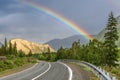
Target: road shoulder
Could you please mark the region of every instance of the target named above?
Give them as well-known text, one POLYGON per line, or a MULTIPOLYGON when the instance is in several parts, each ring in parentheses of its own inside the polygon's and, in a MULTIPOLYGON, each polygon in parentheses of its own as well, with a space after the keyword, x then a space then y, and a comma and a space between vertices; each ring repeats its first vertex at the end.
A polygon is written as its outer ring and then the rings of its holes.
POLYGON ((96 78, 94 74, 87 68, 81 65, 79 65, 75 63, 65 63, 72 69, 73 73, 73 79, 71 80, 93 80, 93 78, 96 78))

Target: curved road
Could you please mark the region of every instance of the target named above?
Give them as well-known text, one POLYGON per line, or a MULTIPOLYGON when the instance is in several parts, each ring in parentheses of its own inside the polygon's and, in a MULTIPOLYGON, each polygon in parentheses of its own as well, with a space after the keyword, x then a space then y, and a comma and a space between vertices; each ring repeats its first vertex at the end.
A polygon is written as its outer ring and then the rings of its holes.
POLYGON ((51 63, 43 62, 41 62, 39 63, 33 67, 28 69, 14 74, 4 77, 0 78, 0 80, 70 80, 69 77, 69 68, 65 65, 61 63, 57 62, 51 63))

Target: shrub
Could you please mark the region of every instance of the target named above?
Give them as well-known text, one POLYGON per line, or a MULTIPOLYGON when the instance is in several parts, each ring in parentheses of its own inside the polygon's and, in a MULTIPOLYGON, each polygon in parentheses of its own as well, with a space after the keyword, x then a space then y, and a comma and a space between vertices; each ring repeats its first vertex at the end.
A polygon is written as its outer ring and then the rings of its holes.
POLYGON ((115 68, 112 68, 111 73, 116 74, 120 73, 119 72, 119 70, 115 68))
POLYGON ((14 61, 14 64, 17 66, 22 66, 22 65, 24 61, 22 59, 18 59, 14 61))
POLYGON ((14 63, 10 60, 7 60, 3 63, 6 65, 6 69, 12 69, 14 67, 14 63))

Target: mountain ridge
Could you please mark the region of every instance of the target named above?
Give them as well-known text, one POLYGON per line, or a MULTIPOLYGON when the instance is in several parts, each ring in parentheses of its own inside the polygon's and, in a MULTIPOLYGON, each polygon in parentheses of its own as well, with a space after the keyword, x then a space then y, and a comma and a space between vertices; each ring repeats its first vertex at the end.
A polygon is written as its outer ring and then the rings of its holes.
POLYGON ((16 42, 17 51, 18 50, 22 50, 22 51, 26 53, 24 54, 28 54, 30 50, 31 50, 31 51, 33 54, 38 53, 43 53, 48 52, 49 49, 51 51, 49 52, 54 52, 54 49, 47 44, 39 44, 32 42, 22 39, 13 39, 11 40, 10 41, 13 46, 16 42))
POLYGON ((72 36, 61 39, 54 39, 47 42, 44 44, 49 44, 54 50, 58 50, 60 47, 69 48, 71 47, 73 42, 76 41, 80 40, 80 43, 83 44, 88 43, 90 41, 88 40, 83 36, 81 35, 74 35, 72 36))

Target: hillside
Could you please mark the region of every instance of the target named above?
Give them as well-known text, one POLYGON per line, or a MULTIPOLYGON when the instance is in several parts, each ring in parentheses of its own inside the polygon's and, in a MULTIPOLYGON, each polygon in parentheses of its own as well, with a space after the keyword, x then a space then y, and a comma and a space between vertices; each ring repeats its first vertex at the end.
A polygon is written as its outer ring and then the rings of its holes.
POLYGON ((45 43, 48 44, 54 49, 57 50, 62 46, 64 48, 70 48, 73 42, 76 41, 80 40, 80 43, 83 44, 88 43, 88 40, 84 37, 81 35, 73 35, 75 36, 71 36, 63 39, 55 39, 45 43))
POLYGON ((21 50, 25 52, 25 54, 28 54, 30 50, 31 50, 33 54, 35 53, 39 53, 48 52, 49 49, 51 51, 49 52, 54 52, 54 50, 47 44, 39 44, 31 42, 26 40, 20 39, 15 39, 11 40, 12 45, 14 45, 16 43, 17 50, 21 50))
MULTIPOLYGON (((104 40, 105 29, 103 29, 98 35, 97 34, 95 38, 101 41, 105 41, 104 40)), ((119 16, 115 19, 117 19, 118 25, 117 26, 118 30, 119 40, 117 42, 118 47, 120 47, 120 16, 119 16)))

